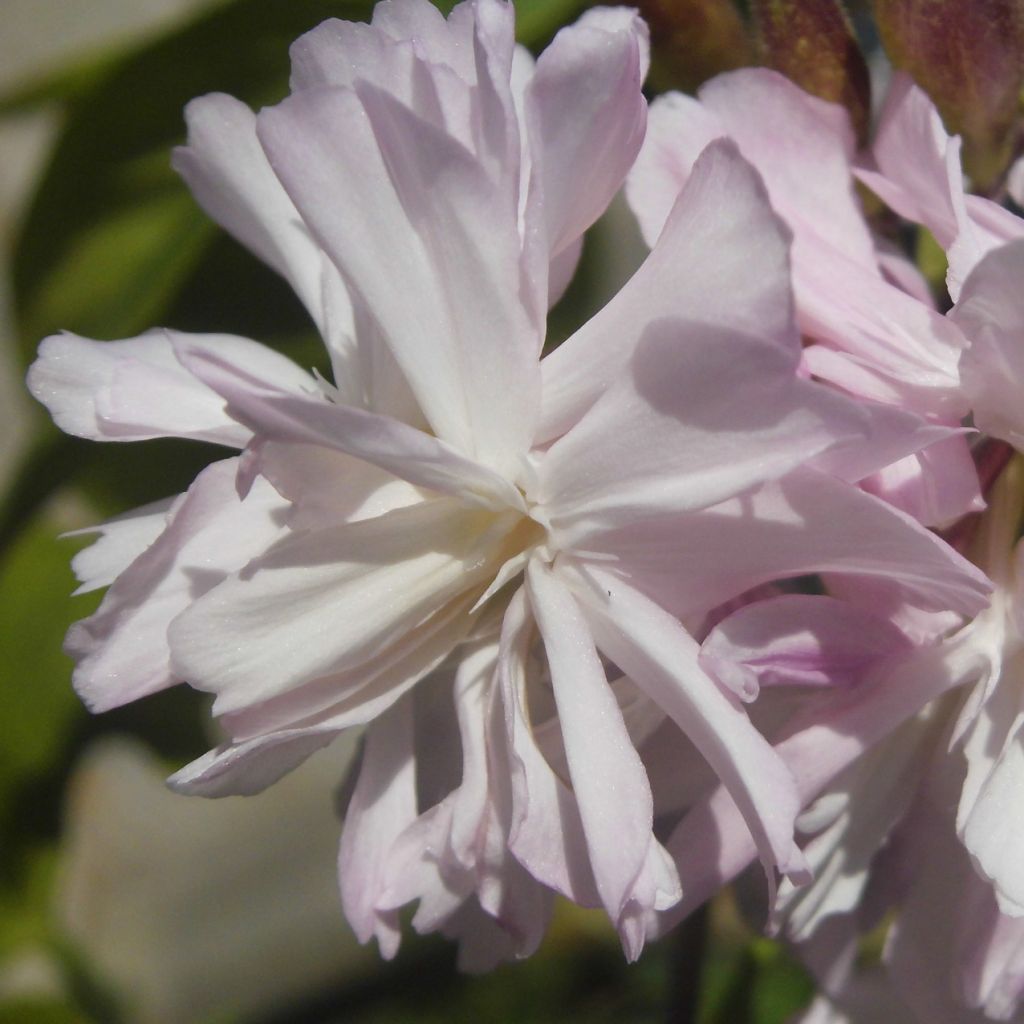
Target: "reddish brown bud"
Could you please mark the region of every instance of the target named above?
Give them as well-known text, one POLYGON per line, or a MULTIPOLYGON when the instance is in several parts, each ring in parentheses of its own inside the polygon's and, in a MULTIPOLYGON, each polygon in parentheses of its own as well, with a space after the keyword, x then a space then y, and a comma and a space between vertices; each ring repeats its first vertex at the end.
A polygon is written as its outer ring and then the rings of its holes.
POLYGON ((989 187, 998 180, 1011 158, 1021 90, 1024 79, 1024 0, 873 0, 881 39, 894 65, 907 70, 935 102, 949 130, 963 135, 967 168, 981 187, 989 187))
POLYGON ((636 5, 650 26, 653 52, 652 83, 656 89, 677 88, 692 92, 703 82, 721 72, 748 65, 753 62, 753 49, 746 27, 732 0, 637 0, 636 5))
POLYGON ((764 64, 781 72, 809 93, 845 106, 861 141, 866 141, 870 107, 870 87, 867 67, 848 18, 838 0, 751 0, 751 11, 756 25, 761 59, 764 64))

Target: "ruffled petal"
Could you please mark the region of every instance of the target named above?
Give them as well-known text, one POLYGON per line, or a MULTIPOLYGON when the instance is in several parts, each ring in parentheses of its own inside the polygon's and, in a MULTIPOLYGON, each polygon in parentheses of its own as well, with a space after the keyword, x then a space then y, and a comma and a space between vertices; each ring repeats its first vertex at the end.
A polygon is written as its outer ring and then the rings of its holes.
POLYGON ((269 485, 259 481, 242 502, 235 491, 236 460, 230 459, 207 466, 169 514, 166 529, 119 575, 95 613, 70 627, 65 650, 78 661, 73 677, 75 688, 92 711, 107 710, 179 682, 183 677, 172 669, 167 633, 171 620, 203 594, 282 536, 281 514, 285 504, 269 485))
POLYGON ((533 560, 527 570, 527 589, 546 651, 573 790, 580 813, 596 883, 606 911, 620 931, 627 957, 634 961, 642 949, 642 929, 636 928, 636 918, 645 912, 669 906, 681 896, 670 865, 658 858, 648 863, 649 848, 657 842, 652 835, 653 805, 645 770, 629 736, 586 623, 571 593, 550 570, 533 560), (655 890, 638 893, 638 882, 648 866, 661 872, 656 878, 644 878, 642 888, 655 890), (651 902, 638 906, 638 897, 651 902))
POLYGON ((676 511, 704 508, 781 476, 841 441, 868 435, 867 418, 855 403, 796 376, 793 351, 735 331, 666 319, 651 324, 641 337, 631 360, 582 420, 552 446, 539 466, 539 496, 560 547, 571 546, 575 537, 594 530, 676 511))
POLYGON ((294 206, 271 169, 257 137, 255 114, 243 103, 229 95, 214 93, 191 101, 184 110, 188 127, 188 145, 175 149, 171 164, 183 177, 199 204, 211 217, 288 281, 322 332, 326 333, 322 298, 322 257, 294 206))
POLYGON ((736 700, 730 698, 699 668, 697 643, 673 617, 623 581, 621 577, 589 564, 578 575, 578 592, 586 610, 587 621, 601 650, 629 675, 639 687, 670 716, 707 759, 741 811, 773 884, 776 866, 782 873, 803 877, 806 865, 794 840, 794 823, 801 806, 793 777, 768 742, 757 732, 736 700))
POLYGON ((138 508, 95 527, 74 531, 65 536, 77 536, 95 533, 100 534, 99 539, 72 558, 72 569, 80 584, 74 595, 87 593, 110 584, 158 538, 165 528, 174 499, 167 499, 138 508))
POLYGON ((193 350, 236 361, 254 373, 272 378, 283 391, 316 386, 312 378, 284 356, 255 342, 228 335, 187 335, 156 329, 136 338, 103 343, 68 334, 50 336, 41 343, 38 357, 29 370, 27 381, 31 393, 47 407, 59 427, 68 433, 95 440, 132 441, 168 436, 195 439, 241 448, 251 439, 250 431, 225 413, 223 398, 188 371, 176 358, 174 344, 186 344, 193 350))
POLYGON ((700 665, 743 700, 755 700, 761 686, 793 685, 804 686, 842 686, 855 684, 877 661, 911 647, 910 641, 891 621, 829 596, 785 595, 747 605, 717 624, 701 646, 700 665))
POLYGON ((357 937, 364 943, 376 936, 382 957, 390 960, 397 951, 400 940, 399 914, 394 910, 380 910, 377 906, 384 883, 383 871, 387 855, 396 839, 416 817, 416 784, 412 737, 412 719, 410 701, 400 702, 367 730, 357 783, 345 815, 338 861, 339 881, 344 912, 357 937))
POLYGON ((543 410, 537 441, 550 440, 565 432, 624 371, 641 337, 652 322, 669 317, 752 335, 788 348, 798 354, 798 341, 793 310, 788 257, 789 233, 772 210, 760 178, 729 141, 721 141, 710 146, 697 162, 652 253, 633 277, 599 313, 543 361, 543 410))
POLYGON ((479 163, 458 141, 421 119, 381 90, 362 84, 358 94, 341 89, 303 91, 260 115, 261 137, 275 169, 310 228, 372 312, 435 433, 465 454, 507 474, 515 473, 532 434, 538 395, 536 340, 518 295, 519 251, 516 212, 479 163))
MULTIPOLYGON (((501 539, 510 526, 485 512, 469 509, 450 499, 439 499, 396 510, 376 518, 288 537, 192 605, 171 627, 171 640, 177 672, 195 686, 218 694, 213 711, 221 715, 285 693, 322 677, 342 675, 333 682, 337 700, 366 682, 359 670, 371 667, 399 644, 405 634, 444 612, 448 605, 483 588, 502 560, 501 539)), ((463 634, 454 624, 452 647, 463 634)))

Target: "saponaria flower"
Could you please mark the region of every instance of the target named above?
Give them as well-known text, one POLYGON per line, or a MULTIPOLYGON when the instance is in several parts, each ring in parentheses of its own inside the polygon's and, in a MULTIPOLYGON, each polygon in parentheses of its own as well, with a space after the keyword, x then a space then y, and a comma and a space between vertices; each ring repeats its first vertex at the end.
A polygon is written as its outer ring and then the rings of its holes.
POLYGON ((175 161, 206 210, 292 282, 320 330, 332 359, 332 384, 245 338, 160 331, 110 344, 64 335, 45 340, 29 384, 65 430, 104 441, 182 435, 237 446, 243 454, 208 466, 184 496, 101 527, 101 540, 75 561, 85 586, 111 585, 100 609, 68 634, 78 692, 98 711, 182 681, 210 693, 226 742, 171 778, 176 789, 210 795, 258 791, 349 727, 366 726, 362 758, 350 790, 340 860, 343 903, 357 934, 395 952, 398 906, 418 897, 417 927, 461 935, 471 961, 530 952, 542 935, 551 891, 606 909, 631 957, 638 955, 650 915, 681 899, 676 863, 655 834, 651 788, 639 747, 664 721, 692 742, 723 781, 770 873, 805 876, 792 828, 801 803, 792 774, 750 721, 740 700, 702 670, 693 633, 714 607, 768 581, 826 570, 875 578, 920 607, 974 613, 987 595, 986 578, 921 526, 850 482, 950 434, 907 413, 854 401, 797 376, 800 348, 789 281, 788 234, 772 210, 760 178, 728 140, 709 146, 696 162, 651 255, 623 290, 554 353, 542 359, 546 309, 570 276, 583 234, 617 191, 643 138, 646 29, 630 10, 595 9, 560 34, 535 64, 514 43, 512 6, 497 0, 469 0, 445 19, 425 0, 380 3, 370 26, 327 21, 293 46, 292 95, 256 116, 224 95, 199 99, 189 108, 190 140, 175 161), (439 765, 459 760, 452 784, 439 765))

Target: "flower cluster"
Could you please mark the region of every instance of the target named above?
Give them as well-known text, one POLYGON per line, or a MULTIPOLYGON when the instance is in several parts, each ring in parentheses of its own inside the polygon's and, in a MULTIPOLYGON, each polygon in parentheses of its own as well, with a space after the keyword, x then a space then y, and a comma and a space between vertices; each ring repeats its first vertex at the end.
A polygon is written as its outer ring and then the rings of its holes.
POLYGON ((894 78, 872 148, 858 153, 847 115, 769 70, 738 71, 713 80, 696 96, 643 97, 649 46, 645 24, 627 8, 592 8, 535 59, 515 44, 512 6, 502 0, 465 0, 446 19, 426 0, 384 0, 368 25, 329 20, 293 44, 291 95, 258 115, 225 94, 193 100, 176 166, 207 213, 291 283, 321 335, 333 370, 329 381, 250 339, 162 330, 111 343, 64 334, 44 340, 28 384, 65 431, 94 440, 199 439, 239 451, 204 468, 186 493, 107 523, 73 565, 84 589, 110 587, 96 612, 68 633, 78 694, 99 712, 182 682, 209 693, 224 742, 169 780, 177 791, 213 796, 258 792, 347 730, 362 729, 361 753, 348 781, 339 867, 343 907, 358 937, 397 951, 401 907, 418 900, 413 926, 457 937, 466 967, 532 953, 546 929, 553 893, 606 911, 630 958, 757 858, 767 874, 773 923, 806 953, 834 1013, 857 981, 853 959, 859 934, 895 910, 886 956, 903 997, 924 1020, 1008 1019, 1024 993, 1024 685, 1017 671, 1024 629, 1014 556, 1024 485, 1014 447, 1024 444, 1024 220, 964 190, 957 143, 910 79, 894 78), (629 282, 568 340, 545 355, 546 315, 574 274, 584 235, 623 186, 651 252, 629 282), (857 189, 866 186, 897 215, 928 228, 948 253, 951 312, 941 313, 913 263, 872 231, 857 189), (940 911, 962 926, 934 927, 940 911))

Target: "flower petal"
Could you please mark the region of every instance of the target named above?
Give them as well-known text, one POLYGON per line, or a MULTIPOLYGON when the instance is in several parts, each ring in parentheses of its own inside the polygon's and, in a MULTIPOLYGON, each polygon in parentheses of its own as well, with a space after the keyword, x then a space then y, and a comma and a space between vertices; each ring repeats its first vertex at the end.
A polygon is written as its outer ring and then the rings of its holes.
POLYGON ((551 258, 564 251, 598 219, 621 186, 644 137, 647 107, 641 88, 648 41, 647 27, 634 10, 594 9, 585 13, 576 23, 561 30, 537 60, 535 72, 526 89, 525 107, 534 179, 530 186, 540 190, 551 258))
POLYGON ((261 137, 274 167, 313 232, 373 314, 437 436, 508 475, 515 471, 532 435, 538 388, 535 355, 537 344, 518 294, 519 243, 516 214, 474 157, 462 145, 378 89, 361 84, 358 95, 341 89, 303 91, 260 115, 261 137))
POLYGON ((186 182, 198 202, 211 217, 280 274, 290 283, 322 332, 325 327, 321 284, 322 256, 288 196, 271 169, 256 135, 256 117, 246 105, 229 95, 214 93, 191 101, 184 110, 189 131, 187 145, 174 150, 172 164, 186 182))
POLYGON ((94 527, 75 531, 64 536, 77 536, 99 532, 99 539, 72 557, 72 568, 80 584, 74 595, 86 593, 111 584, 120 574, 160 536, 166 526, 173 499, 166 499, 139 508, 94 527))
POLYGON ((985 432, 1008 441, 1016 447, 1024 449, 1024 412, 1020 398, 1024 388, 1024 346, 1020 343, 1024 330, 1024 303, 1020 295, 1021 282, 1024 278, 1024 241, 1018 241, 994 250, 982 260, 967 279, 951 316, 969 339, 970 345, 961 357, 960 365, 964 387, 973 408, 975 425, 985 432))
POLYGON ((92 711, 107 710, 179 682, 183 678, 171 669, 167 632, 171 620, 189 604, 276 540, 282 533, 280 518, 285 503, 264 481, 257 482, 245 500, 240 502, 234 486, 238 460, 228 459, 207 467, 172 510, 165 531, 117 578, 95 613, 70 627, 65 648, 78 662, 73 677, 75 688, 92 711))
POLYGON ((498 665, 498 678, 502 691, 508 747, 508 768, 512 790, 512 820, 508 847, 534 878, 568 897, 580 906, 595 907, 601 904, 589 858, 579 807, 567 786, 554 772, 535 741, 527 711, 526 672, 533 635, 533 625, 524 588, 520 588, 512 597, 503 620, 498 665))
MULTIPOLYGON (((176 670, 196 687, 216 693, 215 713, 224 714, 294 689, 319 678, 370 666, 399 643, 403 635, 443 611, 447 604, 483 586, 502 560, 500 540, 507 527, 486 512, 469 509, 450 499, 439 499, 392 511, 376 518, 308 533, 291 535, 200 599, 175 621, 170 632, 176 670)), ((337 698, 348 689, 338 682, 337 698)))
POLYGON ((648 862, 648 850, 653 843, 653 804, 645 770, 629 736, 586 623, 571 593, 550 570, 533 560, 527 570, 527 591, 545 646, 573 790, 580 813, 596 883, 607 914, 621 931, 628 959, 636 959, 642 947, 642 935, 631 934, 627 927, 635 914, 671 905, 680 895, 669 865, 657 880, 657 893, 647 906, 637 907, 637 882, 648 862))
POLYGON ((788 232, 773 212, 758 174, 742 159, 733 143, 723 140, 708 146, 675 204, 656 247, 629 283, 592 319, 543 361, 543 412, 537 440, 550 440, 565 432, 623 372, 648 324, 667 316, 742 332, 798 351, 789 274, 788 232))
POLYGON ((729 329, 667 319, 651 323, 640 339, 633 358, 583 418, 551 447, 541 462, 539 500, 545 506, 559 547, 571 546, 575 537, 600 528, 675 511, 705 508, 780 476, 841 441, 867 437, 868 419, 854 402, 796 376, 794 351, 729 329))
POLYGON ((832 597, 791 594, 757 602, 743 607, 715 626, 700 648, 700 665, 745 701, 755 699, 761 686, 787 685, 822 686, 855 684, 876 661, 910 647, 910 640, 888 620, 832 597))
POLYGON ((32 394, 49 409, 59 427, 67 433, 96 440, 132 441, 167 436, 189 438, 243 448, 251 436, 250 431, 227 415, 221 398, 180 364, 175 355, 174 342, 187 344, 192 350, 224 356, 278 381, 278 387, 291 390, 315 384, 311 377, 286 358, 258 343, 229 335, 187 335, 158 329, 136 338, 103 343, 68 334, 50 336, 40 344, 39 355, 29 371, 27 381, 32 394))
POLYGON ((360 942, 366 942, 375 935, 383 958, 391 959, 397 951, 400 940, 399 914, 394 910, 380 911, 376 905, 382 893, 386 857, 393 843, 416 816, 416 786, 412 739, 411 703, 407 700, 398 704, 367 730, 357 783, 346 812, 339 854, 338 867, 343 909, 360 942))
MULTIPOLYGON (((916 649, 885 664, 863 685, 837 694, 829 704, 812 707, 790 721, 774 749, 796 779, 800 806, 805 806, 855 760, 936 697, 975 678, 984 666, 961 639, 955 638, 947 643, 916 649)), ((758 853, 743 816, 723 786, 689 810, 666 844, 676 860, 685 893, 680 904, 663 914, 653 934, 663 934, 744 869, 758 853)))
POLYGON ((581 537, 576 549, 619 560, 641 590, 680 617, 700 615, 762 583, 814 573, 832 572, 881 580, 921 608, 974 614, 986 605, 990 587, 987 578, 940 539, 903 514, 857 488, 815 471, 799 470, 746 496, 694 513, 678 515, 581 537))
POLYGON ((262 378, 240 365, 199 350, 182 347, 178 355, 194 374, 225 399, 234 416, 250 425, 263 439, 321 446, 351 454, 415 485, 462 497, 469 502, 492 508, 522 507, 522 499, 516 488, 494 471, 455 452, 446 443, 400 421, 352 407, 330 402, 317 393, 301 395, 281 389, 272 378, 262 378))
POLYGON ((632 678, 636 684, 670 716, 703 754, 736 802, 755 841, 770 880, 776 867, 783 873, 802 876, 806 866, 794 839, 794 825, 800 806, 793 777, 735 700, 730 699, 699 667, 697 643, 673 617, 615 575, 590 564, 580 574, 578 590, 591 629, 601 650, 632 678))

